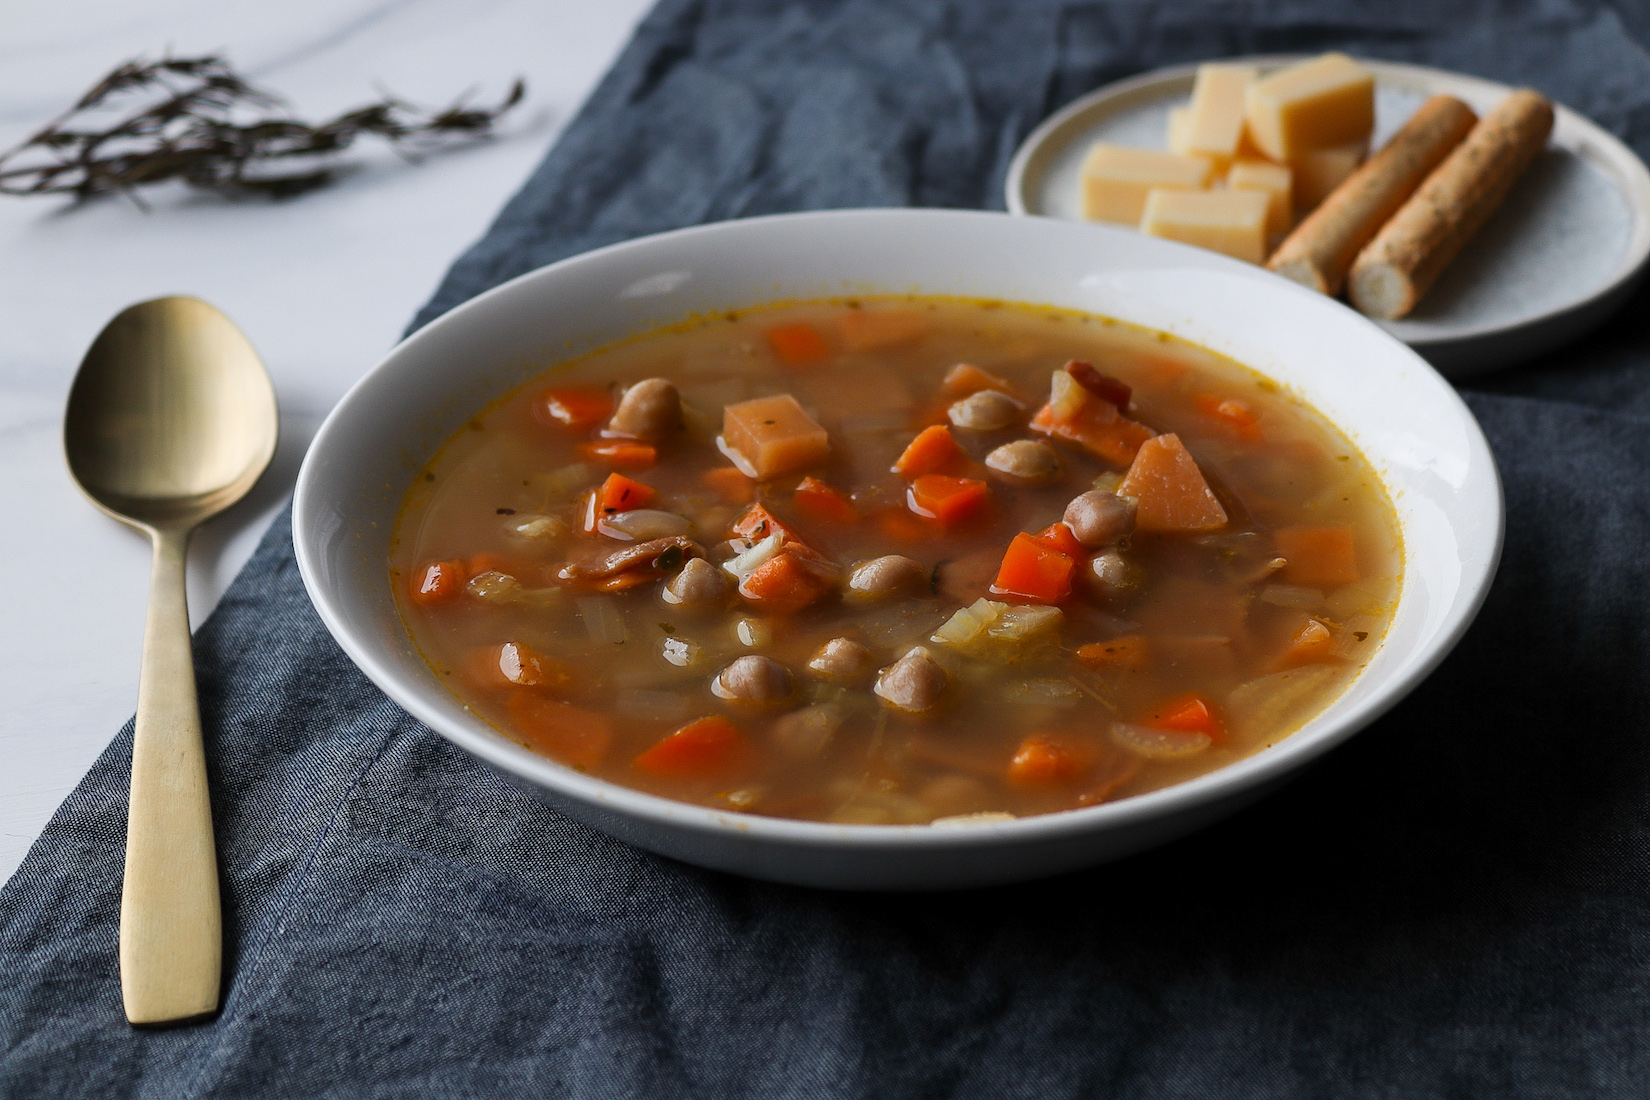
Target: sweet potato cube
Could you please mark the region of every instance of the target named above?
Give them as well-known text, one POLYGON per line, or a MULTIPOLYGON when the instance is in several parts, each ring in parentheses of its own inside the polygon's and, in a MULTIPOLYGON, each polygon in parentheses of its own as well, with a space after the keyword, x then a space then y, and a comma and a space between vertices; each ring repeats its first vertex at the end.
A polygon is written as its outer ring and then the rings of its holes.
POLYGON ((764 479, 795 471, 823 461, 830 452, 827 432, 807 414, 792 395, 782 394, 726 406, 724 410, 723 438, 725 445, 748 465, 753 476, 764 479))
POLYGON ((1137 526, 1140 531, 1162 533, 1187 533, 1217 530, 1228 522, 1227 514, 1214 496, 1196 463, 1175 434, 1166 434, 1149 439, 1142 443, 1131 467, 1117 490, 1119 494, 1135 497, 1138 501, 1137 526))

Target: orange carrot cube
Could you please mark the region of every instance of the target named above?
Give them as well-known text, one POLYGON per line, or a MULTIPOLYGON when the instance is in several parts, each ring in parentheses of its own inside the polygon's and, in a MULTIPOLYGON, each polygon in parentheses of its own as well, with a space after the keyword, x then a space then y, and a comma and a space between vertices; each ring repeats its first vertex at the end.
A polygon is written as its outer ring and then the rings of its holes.
POLYGON ((510 722, 518 736, 527 747, 579 770, 588 770, 601 762, 613 739, 612 721, 608 716, 563 702, 538 691, 512 692, 507 705, 510 722))
POLYGON ((772 327, 767 330, 765 335, 771 347, 783 363, 792 367, 810 366, 820 362, 828 356, 829 349, 820 333, 811 325, 805 322, 793 322, 772 327))
POLYGON ((570 386, 547 389, 533 408, 534 416, 544 422, 576 431, 586 430, 611 417, 614 406, 612 395, 606 386, 570 386))
POLYGON ((923 429, 908 445, 891 469, 908 480, 930 474, 952 472, 965 461, 966 455, 946 426, 936 424, 923 429))
POLYGON ((663 738, 635 758, 634 765, 639 771, 661 778, 707 779, 725 776, 735 771, 747 755, 748 745, 741 731, 725 717, 713 715, 695 720, 663 738))
POLYGON ((1118 495, 1134 496, 1138 503, 1136 523, 1140 531, 1163 533, 1187 533, 1217 530, 1228 523, 1227 514, 1213 494, 1196 462, 1175 434, 1154 437, 1142 443, 1135 459, 1117 490, 1118 495))
POLYGON ((811 476, 804 479, 797 487, 793 495, 793 503, 797 510, 810 520, 822 524, 838 526, 850 526, 858 521, 858 513, 850 499, 839 490, 825 482, 811 476))
POLYGON ((990 590, 995 594, 1013 596, 1036 603, 1057 604, 1069 598, 1077 561, 1036 536, 1021 533, 1012 540, 990 590))
POLYGON ((908 505, 913 512, 925 518, 936 520, 948 528, 964 522, 978 514, 990 502, 990 492, 985 482, 975 479, 961 478, 938 474, 929 474, 917 478, 912 482, 907 495, 908 505))
POLYGON ((1354 582, 1360 578, 1353 530, 1347 525, 1322 525, 1318 526, 1297 526, 1282 528, 1273 534, 1278 553, 1288 562, 1279 575, 1288 583, 1317 588, 1333 588, 1354 582))

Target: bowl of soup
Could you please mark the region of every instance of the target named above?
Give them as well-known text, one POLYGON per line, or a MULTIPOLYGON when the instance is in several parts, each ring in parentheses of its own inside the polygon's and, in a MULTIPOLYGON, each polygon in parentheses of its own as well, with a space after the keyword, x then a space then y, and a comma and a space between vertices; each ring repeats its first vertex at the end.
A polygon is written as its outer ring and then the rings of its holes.
POLYGON ((298 479, 293 533, 303 579, 324 622, 359 667, 407 712, 574 818, 638 846, 696 864, 779 881, 848 888, 924 889, 1004 882, 1063 871, 1138 851, 1231 813, 1371 722, 1432 670, 1473 619, 1498 562, 1503 516, 1494 459, 1468 409, 1426 362, 1350 310, 1250 266, 1186 246, 1107 228, 961 211, 862 210, 763 217, 663 234, 572 258, 520 277, 450 312, 397 347, 342 400, 317 435, 298 479))

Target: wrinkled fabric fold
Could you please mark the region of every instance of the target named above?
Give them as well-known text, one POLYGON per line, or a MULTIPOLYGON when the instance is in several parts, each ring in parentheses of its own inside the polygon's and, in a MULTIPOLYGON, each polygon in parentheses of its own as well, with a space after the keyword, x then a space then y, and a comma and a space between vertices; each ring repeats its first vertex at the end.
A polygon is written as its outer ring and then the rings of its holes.
MULTIPOLYGON (((115 951, 131 725, 116 736, 0 894, 0 1096, 502 1095, 633 1096, 1614 1096, 1639 1092, 1650 1073, 1650 723, 1643 717, 1650 677, 1650 295, 1641 293, 1599 333, 1468 393, 1501 464, 1509 517, 1503 566, 1482 615, 1445 665, 1388 716, 1253 809, 1174 845, 1105 867, 1017 887, 924 896, 834 894, 746 881, 649 856, 561 817, 409 718, 366 681, 326 634, 304 594, 283 517, 195 639, 226 909, 226 999, 215 1020, 181 1029, 132 1031, 121 1016, 115 951)), ((1377 7, 1347 3, 817 2, 667 0, 652 14, 538 170, 452 270, 415 325, 531 268, 604 244, 713 219, 841 205, 997 206, 1012 149, 1045 113, 1100 83, 1160 65, 1232 53, 1333 49, 1440 65, 1543 89, 1650 152, 1650 64, 1642 12, 1578 0, 1377 7)))

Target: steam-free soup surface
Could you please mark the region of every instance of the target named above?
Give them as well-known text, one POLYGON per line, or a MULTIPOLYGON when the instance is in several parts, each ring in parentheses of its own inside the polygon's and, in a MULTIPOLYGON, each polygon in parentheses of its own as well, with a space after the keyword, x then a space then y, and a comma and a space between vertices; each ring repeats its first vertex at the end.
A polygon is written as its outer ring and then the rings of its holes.
POLYGON ((559 365, 497 403, 451 440, 414 485, 401 518, 390 569, 410 632, 450 690, 510 738, 563 764, 632 788, 728 810, 843 823, 966 823, 1094 805, 1182 781, 1272 745, 1332 701, 1378 647, 1397 593, 1401 554, 1389 502, 1359 451, 1320 417, 1254 371, 1161 334, 1075 313, 966 300, 872 299, 754 310, 693 322, 559 365))

